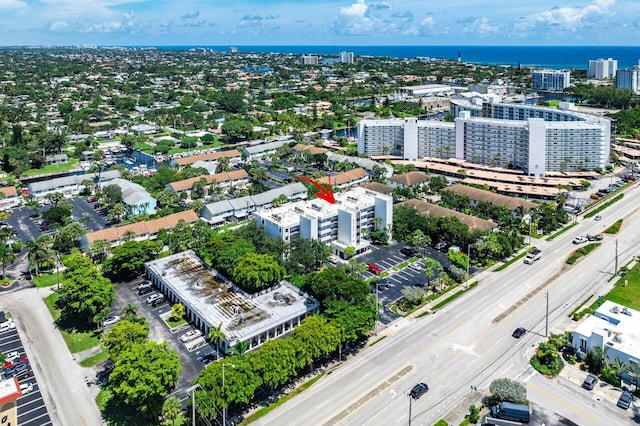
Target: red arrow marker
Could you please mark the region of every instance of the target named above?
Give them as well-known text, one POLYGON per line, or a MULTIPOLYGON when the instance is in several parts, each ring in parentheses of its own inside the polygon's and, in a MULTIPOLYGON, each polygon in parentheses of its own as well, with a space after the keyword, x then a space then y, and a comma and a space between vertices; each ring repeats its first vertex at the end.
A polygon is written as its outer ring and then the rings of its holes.
POLYGON ((303 176, 294 176, 298 179, 303 180, 315 186, 319 191, 316 195, 319 198, 323 199, 328 202, 332 204, 336 203, 333 192, 331 183, 329 178, 329 189, 325 188, 322 184, 318 183, 307 177, 303 176))

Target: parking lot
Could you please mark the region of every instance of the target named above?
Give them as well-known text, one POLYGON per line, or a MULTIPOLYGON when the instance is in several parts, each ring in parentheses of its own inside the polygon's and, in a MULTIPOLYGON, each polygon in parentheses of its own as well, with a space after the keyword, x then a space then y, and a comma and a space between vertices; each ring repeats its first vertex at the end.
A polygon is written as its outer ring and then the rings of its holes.
MULTIPOLYGON (((396 315, 389 309, 393 303, 401 297, 401 289, 406 286, 423 286, 427 283, 427 279, 424 275, 424 257, 397 271, 393 272, 392 269, 412 258, 401 253, 402 248, 407 246, 403 244, 394 244, 387 246, 371 246, 370 250, 363 254, 357 256, 358 261, 367 264, 372 263, 381 268, 381 274, 387 273, 386 277, 379 279, 377 287, 379 299, 385 310, 379 314, 382 323, 387 324, 395 319, 396 315)), ((424 256, 435 259, 442 264, 443 268, 447 269, 451 264, 446 254, 426 245, 420 248, 420 256, 424 256)), ((375 276, 372 272, 366 271, 360 276, 367 281, 375 276)), ((478 271, 475 267, 469 270, 472 275, 478 271)), ((372 291, 376 291, 376 286, 372 284, 372 291)))
MULTIPOLYGON (((19 378, 19 382, 21 386, 26 386, 22 396, 17 399, 17 423, 22 426, 44 426, 52 424, 39 387, 33 372, 29 369, 24 376, 19 378)), ((7 354, 14 351, 18 352, 21 357, 25 355, 24 347, 16 328, 4 331, 0 331, 0 352, 7 354)))
POLYGON ((189 387, 203 368, 210 362, 216 359, 214 346, 197 338, 197 337, 187 342, 182 342, 179 338, 194 328, 189 324, 185 324, 172 332, 161 317, 171 311, 171 306, 166 300, 154 306, 146 302, 150 295, 157 293, 157 289, 145 294, 139 294, 138 285, 145 281, 140 278, 133 281, 116 285, 116 300, 109 315, 117 315, 122 317, 124 308, 129 304, 138 307, 137 316, 147 318, 149 326, 149 338, 154 341, 162 342, 166 341, 172 349, 176 350, 180 357, 182 367, 176 388, 173 393, 180 399, 186 398, 185 389, 189 387))

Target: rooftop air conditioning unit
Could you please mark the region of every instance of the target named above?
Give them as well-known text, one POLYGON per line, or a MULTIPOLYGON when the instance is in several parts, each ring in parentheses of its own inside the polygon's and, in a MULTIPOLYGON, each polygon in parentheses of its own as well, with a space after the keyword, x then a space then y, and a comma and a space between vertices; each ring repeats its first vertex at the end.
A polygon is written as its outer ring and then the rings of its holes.
POLYGON ((610 310, 612 313, 616 313, 616 314, 620 312, 619 307, 617 306, 615 306, 610 309, 610 310))

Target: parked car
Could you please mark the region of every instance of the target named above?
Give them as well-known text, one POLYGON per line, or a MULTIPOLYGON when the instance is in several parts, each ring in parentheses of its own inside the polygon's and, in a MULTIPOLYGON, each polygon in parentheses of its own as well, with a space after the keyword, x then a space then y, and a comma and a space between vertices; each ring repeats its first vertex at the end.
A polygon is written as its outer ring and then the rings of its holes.
POLYGON ((409 393, 409 394, 414 400, 418 399, 428 391, 428 385, 424 383, 419 383, 413 387, 409 393))
POLYGON ((512 337, 517 338, 519 338, 526 334, 526 329, 522 327, 517 327, 512 334, 512 337))
POLYGON ((151 286, 147 286, 149 287, 145 287, 138 290, 138 294, 140 295, 144 295, 150 293, 154 291, 154 288, 151 286))
POLYGON ((116 315, 114 316, 110 316, 106 318, 105 319, 103 322, 103 326, 105 327, 109 327, 115 325, 120 319, 120 317, 116 315))
POLYGON ((184 334, 180 337, 180 341, 184 343, 191 341, 202 335, 201 331, 197 329, 194 329, 184 334))
POLYGON ((13 351, 6 354, 5 353, 5 357, 6 361, 11 362, 15 361, 16 359, 20 358, 20 356, 19 352, 15 351, 13 351))
POLYGON ((165 300, 166 300, 164 296, 162 296, 156 299, 152 302, 152 307, 156 307, 165 302, 165 300))
POLYGON ((574 237, 573 244, 581 244, 586 242, 589 240, 585 237, 583 236, 579 236, 575 238, 574 237))
POLYGON ((441 241, 437 243, 436 243, 434 247, 436 249, 442 251, 446 251, 447 245, 447 243, 442 241, 441 241))
POLYGON ((633 400, 633 395, 628 391, 623 391, 617 402, 617 406, 624 409, 628 409, 630 407, 633 400))
POLYGON ((153 303, 154 301, 161 297, 163 297, 162 295, 158 293, 154 293, 146 298, 146 303, 149 304, 153 303))
POLYGON ((20 385, 20 390, 23 395, 27 394, 33 390, 33 383, 23 383, 21 384, 20 385))
POLYGON ((373 263, 369 263, 371 264, 368 264, 368 271, 376 275, 380 274, 382 272, 381 268, 373 263))
POLYGON ((400 251, 402 254, 407 256, 412 257, 416 255, 417 254, 417 250, 415 248, 411 247, 403 247, 400 251))
POLYGON ((88 197, 87 199, 87 203, 94 203, 98 201, 98 198, 96 197, 88 197))
POLYGON ((595 375, 591 374, 589 374, 585 379, 582 385, 583 388, 589 390, 593 390, 593 389, 598 381, 598 379, 595 375))

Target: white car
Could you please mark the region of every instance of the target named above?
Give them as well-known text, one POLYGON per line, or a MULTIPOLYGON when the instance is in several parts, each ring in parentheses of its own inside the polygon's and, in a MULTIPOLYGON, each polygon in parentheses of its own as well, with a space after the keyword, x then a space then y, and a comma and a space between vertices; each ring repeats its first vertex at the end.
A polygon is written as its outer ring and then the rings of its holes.
POLYGON ((601 218, 601 215, 596 215, 594 218, 595 221, 597 221, 601 220, 602 216, 601 218))
POLYGON ((116 315, 112 316, 110 316, 106 318, 105 319, 103 322, 103 326, 105 327, 109 327, 115 325, 120 319, 120 317, 116 315))
POLYGON ((162 295, 158 293, 154 293, 150 295, 145 300, 147 304, 150 304, 155 300, 161 297, 162 297, 162 295))
POLYGON ((191 341, 202 335, 202 331, 195 329, 183 334, 180 338, 180 340, 184 343, 191 341))
POLYGON ((0 331, 10 330, 11 329, 15 329, 16 327, 15 322, 11 319, 8 320, 2 323, 0 323, 0 331))
POLYGON ((21 357, 20 356, 19 352, 15 351, 5 354, 5 358, 7 362, 12 362, 17 359, 21 357))
POLYGON ((584 243, 588 241, 587 237, 581 236, 579 236, 575 238, 574 237, 573 244, 580 244, 584 243))
POLYGON ((20 385, 20 390, 23 395, 27 394, 33 390, 33 383, 23 383, 21 384, 20 385))

